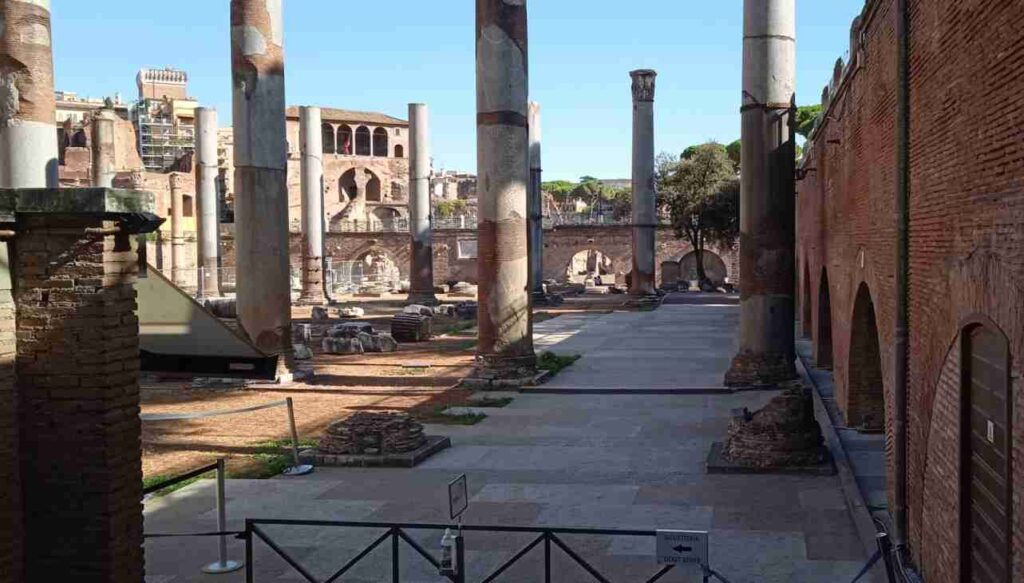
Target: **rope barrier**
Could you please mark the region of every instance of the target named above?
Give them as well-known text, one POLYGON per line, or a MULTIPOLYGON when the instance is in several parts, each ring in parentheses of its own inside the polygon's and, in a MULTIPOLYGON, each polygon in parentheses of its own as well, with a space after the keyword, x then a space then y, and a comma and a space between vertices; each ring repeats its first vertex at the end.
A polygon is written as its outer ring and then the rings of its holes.
POLYGON ((189 420, 221 416, 254 411, 284 406, 288 405, 288 399, 283 400, 250 407, 227 410, 220 410, 187 414, 181 413, 162 413, 140 414, 140 420, 145 421, 189 420))

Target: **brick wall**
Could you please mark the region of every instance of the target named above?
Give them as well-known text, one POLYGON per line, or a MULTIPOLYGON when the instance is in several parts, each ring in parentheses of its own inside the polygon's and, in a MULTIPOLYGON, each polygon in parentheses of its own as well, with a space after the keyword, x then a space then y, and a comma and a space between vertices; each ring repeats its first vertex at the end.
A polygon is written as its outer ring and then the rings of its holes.
MULTIPOLYGON (((958 354, 950 356, 965 323, 982 318, 1009 337, 1012 362, 1019 363, 1024 353, 1024 155, 1021 130, 1024 121, 1024 3, 1001 0, 911 0, 911 215, 909 443, 909 520, 912 552, 930 581, 958 581, 959 374, 958 354)), ((803 168, 814 170, 799 183, 798 238, 802 297, 811 297, 812 332, 818 345, 818 289, 825 270, 831 285, 831 314, 837 401, 842 409, 849 409, 851 346, 854 300, 862 282, 870 291, 877 323, 886 403, 892 400, 896 249, 896 115, 897 60, 895 0, 869 0, 863 13, 863 43, 853 48, 858 62, 847 70, 827 111, 827 120, 816 133, 803 168)), ((1014 365, 1013 461, 1015 485, 1014 524, 1024 525, 1020 491, 1024 490, 1024 411, 1019 365, 1014 365)), ((1014 580, 1024 580, 1024 527, 1015 530, 1014 580)), ((891 428, 892 410, 886 407, 886 426, 891 428)))
POLYGON ((76 581, 137 582, 142 580, 141 457, 138 382, 138 327, 134 283, 137 271, 136 238, 128 235, 86 234, 86 229, 111 229, 116 222, 62 215, 19 215, 15 279, 17 310, 17 387, 20 403, 20 451, 25 513, 25 581, 62 581, 73 572, 76 581))
POLYGON ((15 359, 15 310, 11 291, 10 266, 7 242, 0 241, 0 459, 5 460, 0 465, 0 581, 7 583, 22 581, 21 566, 22 526, 20 468, 18 462, 18 448, 17 397, 14 373, 15 359))

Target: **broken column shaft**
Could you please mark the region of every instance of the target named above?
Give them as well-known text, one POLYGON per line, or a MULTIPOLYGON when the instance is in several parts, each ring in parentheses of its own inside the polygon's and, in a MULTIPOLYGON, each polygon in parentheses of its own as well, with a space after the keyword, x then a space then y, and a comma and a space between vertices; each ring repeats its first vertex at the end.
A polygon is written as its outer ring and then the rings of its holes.
POLYGON ((183 287, 187 284, 185 254, 184 225, 182 182, 181 174, 173 173, 169 177, 169 186, 171 202, 171 236, 172 240, 171 257, 171 270, 173 283, 179 287, 183 287))
POLYGON ((543 280, 543 226, 541 140, 540 105, 535 102, 530 102, 528 123, 530 180, 528 195, 528 212, 529 222, 528 226, 529 268, 530 277, 529 288, 534 301, 546 301, 546 296, 543 280))
POLYGON ((654 158, 654 101, 656 72, 651 70, 631 71, 633 104, 632 193, 632 269, 629 293, 634 296, 645 297, 655 295, 655 242, 657 218, 654 158))
POLYGON ((195 181, 197 194, 198 218, 198 250, 200 271, 198 284, 200 288, 202 297, 215 297, 220 295, 218 262, 219 252, 219 230, 217 180, 219 171, 218 150, 218 115, 215 109, 202 107, 196 109, 195 145, 196 149, 195 181))
POLYGON ((527 240, 528 129, 527 110, 528 87, 527 32, 526 1, 476 0, 476 26, 478 161, 478 225, 479 333, 476 378, 489 382, 500 379, 508 383, 520 382, 533 374, 536 362, 530 329, 527 240))
POLYGON ((724 380, 731 386, 772 384, 795 378, 794 318, 795 230, 795 0, 745 0, 744 33, 741 175, 740 246, 741 297, 740 348, 724 380))
POLYGON ((299 300, 302 304, 321 305, 325 302, 323 274, 323 137, 321 125, 321 110, 317 107, 300 107, 301 191, 302 271, 302 288, 299 300))
POLYGON ((111 188, 116 174, 115 136, 116 122, 116 116, 113 110, 105 108, 97 111, 92 121, 92 166, 91 170, 92 186, 97 187, 111 188))
POLYGON ((410 172, 409 195, 409 206, 411 241, 410 268, 410 291, 408 299, 409 303, 430 305, 438 303, 434 292, 432 246, 432 236, 430 220, 430 183, 429 118, 426 104, 409 104, 409 143, 410 149, 409 160, 410 172))
POLYGON ((13 188, 56 187, 58 182, 58 149, 55 122, 55 102, 49 0, 2 0, 0 4, 0 186, 13 188))
POLYGON ((277 375, 280 380, 290 380, 293 367, 288 227, 287 152, 282 2, 270 0, 231 0, 231 31, 235 181, 236 195, 236 278, 239 324, 254 344, 266 353, 279 355, 277 375))

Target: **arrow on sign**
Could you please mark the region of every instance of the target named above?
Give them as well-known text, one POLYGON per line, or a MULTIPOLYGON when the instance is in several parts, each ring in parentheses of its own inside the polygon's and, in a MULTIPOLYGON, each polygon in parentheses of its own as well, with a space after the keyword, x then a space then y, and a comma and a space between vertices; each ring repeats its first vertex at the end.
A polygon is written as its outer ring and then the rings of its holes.
POLYGON ((688 552, 692 552, 693 548, 685 546, 679 545, 674 547, 672 549, 678 553, 688 552))

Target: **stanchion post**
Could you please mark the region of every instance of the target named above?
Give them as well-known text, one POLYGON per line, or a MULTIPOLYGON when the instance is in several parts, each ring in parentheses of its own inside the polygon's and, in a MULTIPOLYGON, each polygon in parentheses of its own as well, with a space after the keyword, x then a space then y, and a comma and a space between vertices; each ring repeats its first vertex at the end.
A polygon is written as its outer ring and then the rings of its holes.
POLYGON ((464 554, 465 550, 463 536, 461 528, 461 520, 456 540, 456 562, 457 566, 456 579, 457 583, 466 583, 466 573, 465 558, 464 554))
MULTIPOLYGON (((223 457, 217 460, 216 481, 216 503, 218 532, 224 533, 227 529, 225 484, 225 461, 223 457)), ((218 539, 219 560, 203 568, 202 572, 210 574, 221 574, 236 571, 242 568, 243 563, 235 561, 228 561, 227 556, 227 535, 221 534, 218 539)))
POLYGON ((301 464, 299 453, 299 443, 294 414, 293 399, 289 396, 286 401, 289 425, 292 441, 293 466, 284 470, 284 475, 289 476, 296 476, 310 474, 313 470, 313 466, 308 464, 301 464))

